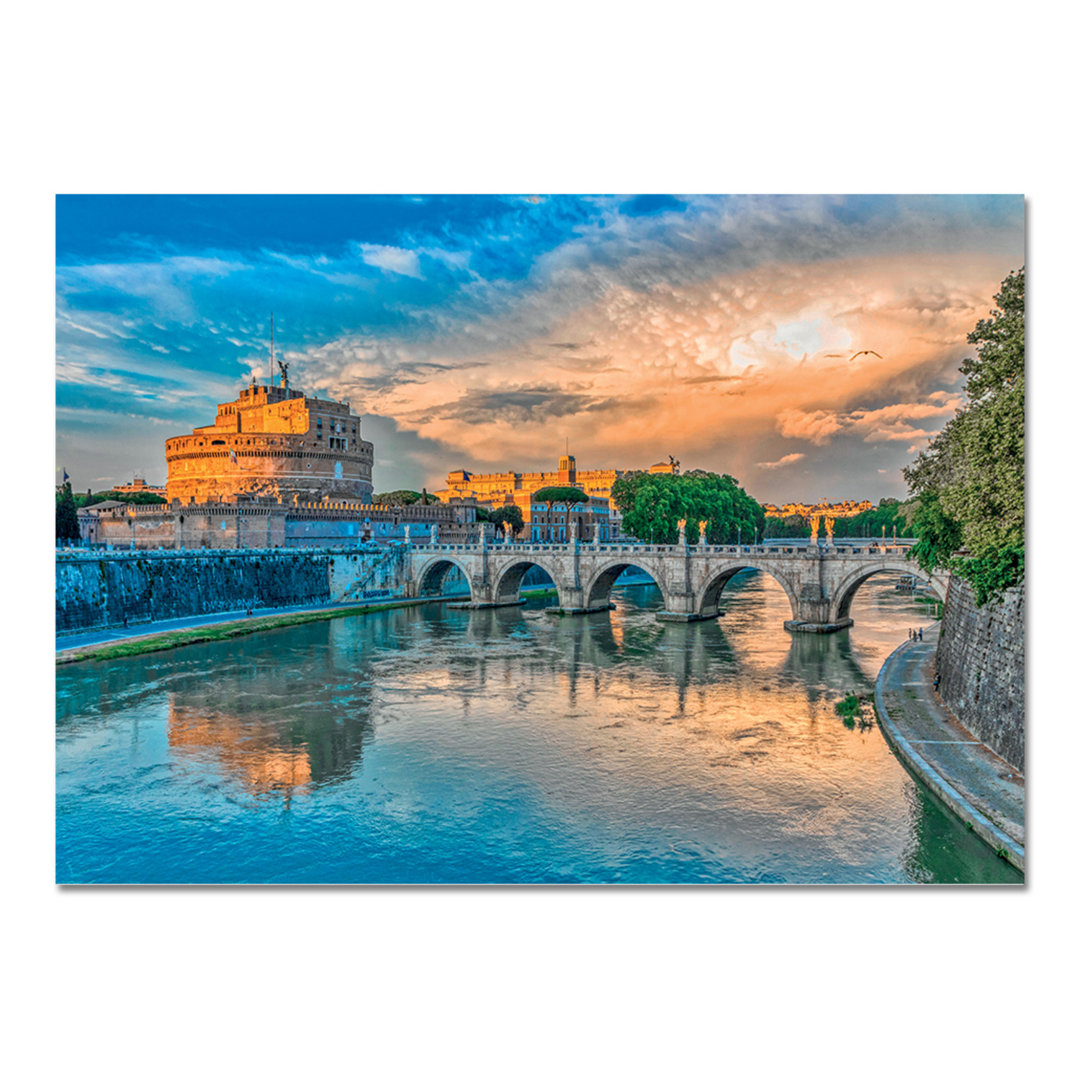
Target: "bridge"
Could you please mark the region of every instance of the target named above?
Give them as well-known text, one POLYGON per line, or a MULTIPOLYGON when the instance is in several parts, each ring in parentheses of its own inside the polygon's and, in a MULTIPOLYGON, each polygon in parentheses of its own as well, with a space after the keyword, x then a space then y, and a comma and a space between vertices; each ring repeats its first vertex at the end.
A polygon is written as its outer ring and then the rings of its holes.
POLYGON ((417 597, 442 595, 444 580, 453 567, 461 571, 469 587, 468 608, 487 608, 521 604, 521 581, 530 567, 539 567, 550 576, 558 593, 557 614, 582 615, 611 610, 611 589, 623 571, 636 567, 653 578, 663 597, 663 609, 655 616, 662 621, 691 622, 719 617, 724 586, 741 570, 754 569, 771 575, 783 588, 791 605, 792 617, 783 624, 788 631, 824 633, 852 626, 851 603, 860 585, 873 575, 889 571, 914 576, 944 601, 949 575, 937 572, 929 576, 906 557, 907 547, 866 541, 808 546, 606 543, 582 543, 573 538, 567 543, 494 543, 485 531, 479 543, 409 545, 406 595, 417 597))

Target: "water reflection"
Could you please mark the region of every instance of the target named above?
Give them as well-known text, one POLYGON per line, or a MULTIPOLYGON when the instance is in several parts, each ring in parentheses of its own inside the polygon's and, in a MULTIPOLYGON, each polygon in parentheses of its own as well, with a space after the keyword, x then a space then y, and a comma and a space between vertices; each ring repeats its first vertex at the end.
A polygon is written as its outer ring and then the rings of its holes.
POLYGON ((581 618, 554 618, 540 601, 518 608, 465 611, 437 605, 315 624, 130 660, 62 669, 58 675, 57 848, 59 880, 238 881, 1016 881, 1016 875, 938 807, 898 764, 877 729, 847 730, 833 705, 848 690, 868 692, 880 663, 914 620, 915 606, 886 585, 865 585, 853 609, 855 629, 835 635, 789 635, 781 629, 790 607, 781 589, 767 575, 738 576, 725 591, 726 616, 714 623, 658 623, 656 587, 617 589, 614 612, 581 618))

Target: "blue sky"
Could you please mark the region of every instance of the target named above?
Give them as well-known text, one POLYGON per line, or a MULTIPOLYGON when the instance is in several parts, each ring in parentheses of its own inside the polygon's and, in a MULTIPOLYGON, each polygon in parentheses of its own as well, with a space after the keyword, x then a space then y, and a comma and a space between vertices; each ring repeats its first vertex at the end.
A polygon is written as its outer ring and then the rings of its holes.
POLYGON ((267 368, 270 311, 274 311, 276 348, 290 360, 292 381, 310 392, 349 399, 376 447, 375 489, 441 486, 449 469, 549 468, 568 438, 581 466, 643 467, 672 453, 685 465, 731 471, 760 499, 903 495, 899 470, 955 410, 966 333, 988 310, 1001 277, 1024 262, 1024 205, 1020 196, 176 196, 66 196, 57 198, 57 467, 66 467, 77 489, 105 487, 137 473, 164 481, 164 439, 210 421, 216 405, 267 368), (859 348, 881 353, 849 361, 859 348))

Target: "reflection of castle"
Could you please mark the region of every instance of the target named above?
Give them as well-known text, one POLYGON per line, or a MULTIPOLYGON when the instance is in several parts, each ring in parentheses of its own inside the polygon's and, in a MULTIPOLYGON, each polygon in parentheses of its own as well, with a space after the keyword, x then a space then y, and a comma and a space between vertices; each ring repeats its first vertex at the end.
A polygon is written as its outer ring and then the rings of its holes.
POLYGON ((235 501, 239 497, 269 497, 285 503, 318 501, 324 498, 368 502, 372 493, 373 444, 360 438, 360 420, 346 403, 311 398, 286 386, 259 386, 253 382, 236 400, 219 405, 214 424, 194 429, 193 434, 166 439, 167 497, 185 502, 235 501))
POLYGON ((370 736, 370 725, 366 719, 345 718, 340 721, 321 711, 282 724, 267 719, 264 710, 246 713, 240 707, 227 712, 182 706, 169 699, 168 735, 169 747, 180 754, 207 757, 254 796, 276 793, 291 795, 312 785, 334 782, 347 778, 360 761, 364 744, 370 736))
POLYGON ((280 746, 273 730, 261 730, 249 719, 181 707, 169 700, 168 739, 170 747, 181 752, 194 753, 210 751, 214 759, 232 779, 239 780, 251 794, 291 793, 309 784, 312 779, 311 761, 305 744, 280 746))

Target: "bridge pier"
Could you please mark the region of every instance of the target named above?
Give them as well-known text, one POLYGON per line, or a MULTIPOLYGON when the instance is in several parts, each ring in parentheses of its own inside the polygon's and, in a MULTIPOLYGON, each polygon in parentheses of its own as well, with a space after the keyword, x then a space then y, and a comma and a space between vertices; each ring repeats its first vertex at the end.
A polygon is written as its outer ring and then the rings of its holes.
MULTIPOLYGON (((795 618, 785 621, 784 626, 789 632, 810 633, 832 633, 854 625, 851 617, 838 617, 835 613, 825 590, 820 583, 803 583, 797 595, 795 618)), ((819 562, 818 573, 820 574, 821 566, 819 562)))
POLYGON ((817 622, 799 619, 785 620, 784 629, 790 632, 813 633, 833 633, 854 625, 854 620, 848 617, 835 622, 817 622))
POLYGON ((526 602, 525 598, 511 601, 477 601, 451 602, 447 604, 448 608, 475 610, 508 607, 516 607, 523 606, 526 602))
POLYGON ((655 617, 659 621, 685 623, 715 619, 721 614, 718 608, 704 612, 698 609, 695 595, 691 592, 675 593, 668 596, 666 609, 657 613, 655 617))
POLYGON ((585 615, 613 610, 615 605, 606 600, 601 604, 595 604, 590 607, 586 605, 584 589, 580 587, 570 587, 564 586, 559 592, 560 606, 545 609, 547 614, 556 616, 573 615, 585 615))

